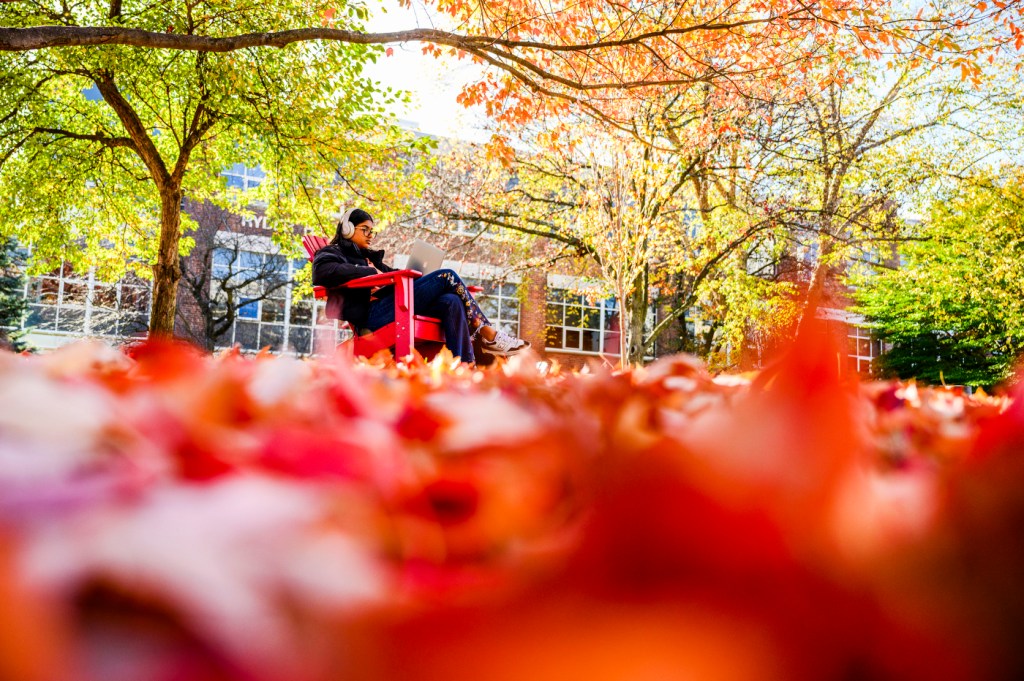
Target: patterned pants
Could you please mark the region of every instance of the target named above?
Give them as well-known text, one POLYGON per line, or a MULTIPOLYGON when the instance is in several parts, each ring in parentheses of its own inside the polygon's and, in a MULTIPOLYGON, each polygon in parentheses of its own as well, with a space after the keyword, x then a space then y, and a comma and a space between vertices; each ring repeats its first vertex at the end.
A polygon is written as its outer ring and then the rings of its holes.
MULTIPOLYGON (((481 327, 491 325, 457 273, 449 269, 441 269, 427 274, 416 280, 413 287, 414 304, 417 313, 439 318, 446 338, 445 344, 453 355, 465 362, 475 362, 472 338, 481 327)), ((394 321, 394 303, 392 296, 372 302, 366 325, 372 332, 394 321)))

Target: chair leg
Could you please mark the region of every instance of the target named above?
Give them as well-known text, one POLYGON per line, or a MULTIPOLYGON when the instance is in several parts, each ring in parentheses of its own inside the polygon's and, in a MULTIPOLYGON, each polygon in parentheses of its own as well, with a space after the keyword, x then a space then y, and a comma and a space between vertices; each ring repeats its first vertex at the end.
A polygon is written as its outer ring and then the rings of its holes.
POLYGON ((394 353, 396 358, 403 358, 412 354, 414 343, 414 323, 413 280, 405 278, 398 278, 395 283, 395 340, 394 353))

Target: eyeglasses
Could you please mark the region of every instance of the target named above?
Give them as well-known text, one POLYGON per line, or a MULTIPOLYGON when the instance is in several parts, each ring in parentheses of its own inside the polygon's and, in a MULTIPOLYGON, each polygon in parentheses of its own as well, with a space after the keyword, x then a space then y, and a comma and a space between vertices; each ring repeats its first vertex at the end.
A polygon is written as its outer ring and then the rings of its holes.
POLYGON ((361 226, 356 228, 356 230, 362 232, 363 235, 368 237, 373 235, 373 227, 361 226))

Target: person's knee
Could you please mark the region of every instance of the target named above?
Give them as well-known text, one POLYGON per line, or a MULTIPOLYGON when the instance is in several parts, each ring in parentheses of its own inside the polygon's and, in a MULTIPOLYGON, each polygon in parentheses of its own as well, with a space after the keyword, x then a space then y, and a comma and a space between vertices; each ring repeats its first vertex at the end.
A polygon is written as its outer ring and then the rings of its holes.
POLYGON ((444 279, 454 286, 461 284, 465 285, 458 274, 453 269, 441 269, 436 271, 436 274, 444 279))
POLYGON ((463 314, 463 303, 459 296, 452 294, 445 294, 439 298, 439 305, 446 315, 450 315, 463 314))

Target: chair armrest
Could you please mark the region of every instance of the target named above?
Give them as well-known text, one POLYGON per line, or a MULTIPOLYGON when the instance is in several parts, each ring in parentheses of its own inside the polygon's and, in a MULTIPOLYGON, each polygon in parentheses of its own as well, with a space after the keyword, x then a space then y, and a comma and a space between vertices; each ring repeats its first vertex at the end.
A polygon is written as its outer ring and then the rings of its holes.
POLYGON ((352 280, 340 287, 343 288, 369 288, 391 284, 394 284, 398 278, 404 278, 415 279, 421 277, 422 273, 418 271, 409 269, 395 271, 367 276, 352 280))

